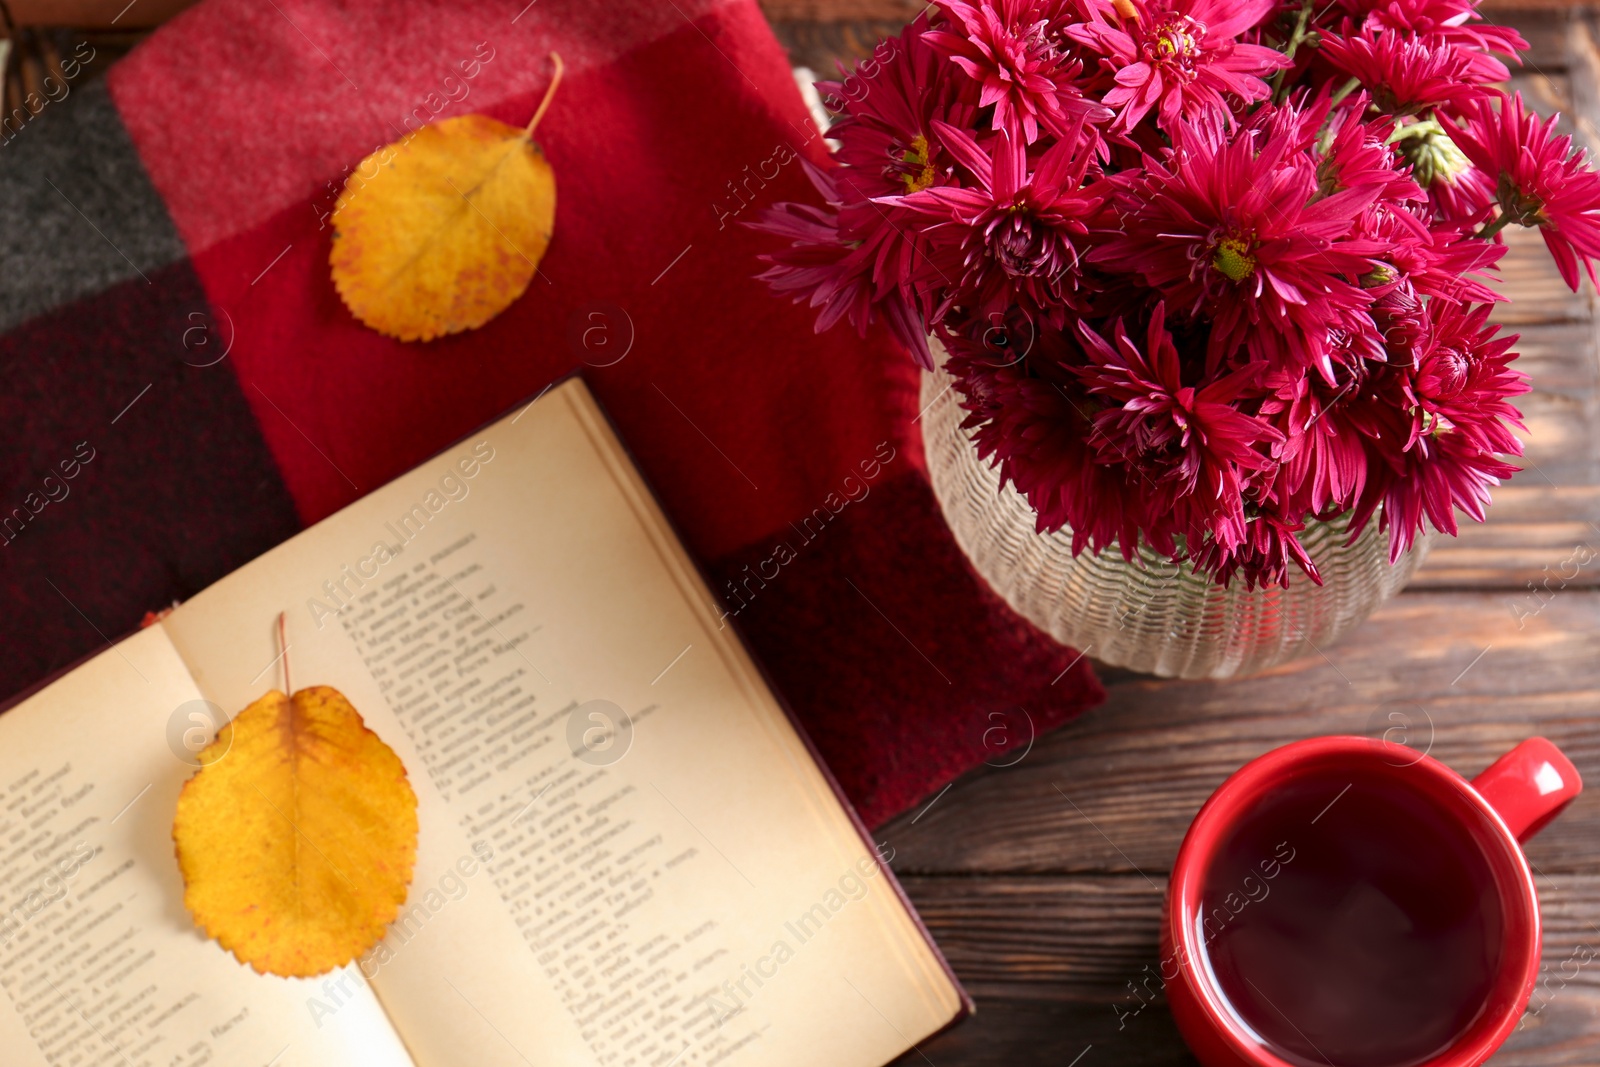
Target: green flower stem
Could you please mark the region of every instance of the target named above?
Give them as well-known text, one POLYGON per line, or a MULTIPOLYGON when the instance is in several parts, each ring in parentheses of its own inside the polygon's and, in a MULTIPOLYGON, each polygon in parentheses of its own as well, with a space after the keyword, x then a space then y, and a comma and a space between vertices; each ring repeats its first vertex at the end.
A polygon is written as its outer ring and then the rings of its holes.
POLYGON ((1360 80, 1355 77, 1351 77, 1331 98, 1331 104, 1336 106, 1346 97, 1360 86, 1360 80))
POLYGON ((1287 72, 1291 67, 1297 51, 1301 44, 1305 42, 1314 35, 1308 31, 1314 0, 1303 0, 1295 27, 1284 50, 1284 55, 1291 65, 1280 69, 1272 76, 1273 103, 1281 103, 1286 95, 1284 83, 1287 72))
POLYGON ((1494 220, 1484 225, 1473 237, 1485 240, 1493 237, 1513 221, 1512 216, 1508 213, 1502 210, 1499 216, 1494 220))

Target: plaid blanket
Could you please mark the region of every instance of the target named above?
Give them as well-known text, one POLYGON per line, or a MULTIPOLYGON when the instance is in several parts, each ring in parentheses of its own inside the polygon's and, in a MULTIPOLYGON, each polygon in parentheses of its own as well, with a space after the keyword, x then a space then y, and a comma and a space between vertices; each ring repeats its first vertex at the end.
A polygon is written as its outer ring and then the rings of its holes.
POLYGON ((880 822, 981 760, 993 759, 1104 696, 1088 665, 1014 616, 974 574, 947 531, 926 479, 917 424, 915 371, 884 335, 813 334, 808 312, 773 298, 752 276, 767 240, 737 224, 767 202, 811 196, 797 160, 824 156, 783 56, 753 0, 677 0, 552 6, 484 0, 209 0, 179 17, 100 78, 92 54, 38 117, 0 144, 0 423, 0 691, 13 694, 134 627, 146 611, 187 597, 303 527, 343 507, 577 366, 584 371, 772 677, 869 823, 880 822), (355 322, 329 280, 330 210, 347 174, 372 150, 435 118, 477 111, 522 124, 546 87, 549 51, 563 55, 568 75, 538 136, 559 177, 555 238, 527 295, 483 329, 418 346, 390 341, 355 322))

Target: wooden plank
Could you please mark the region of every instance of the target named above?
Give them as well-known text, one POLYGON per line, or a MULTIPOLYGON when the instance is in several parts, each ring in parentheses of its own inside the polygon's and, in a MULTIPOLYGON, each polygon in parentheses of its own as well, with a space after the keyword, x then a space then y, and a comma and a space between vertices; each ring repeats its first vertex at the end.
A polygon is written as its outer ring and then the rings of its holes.
POLYGON ((116 28, 120 31, 158 26, 197 0, 76 0, 9 0, 8 7, 13 20, 19 25, 62 26, 90 29, 116 28))
MULTIPOLYGON (((895 1061, 896 1067, 952 1067, 1033 1064, 1049 1064, 1053 1067, 1194 1067, 1196 1061, 1183 1045, 1170 1015, 1162 1005, 1154 1005, 1118 1029, 1118 1018, 1105 1006, 996 995, 981 1001, 976 1015, 895 1061)), ((1524 1024, 1488 1062, 1492 1067, 1593 1067, 1600 1052, 1592 1035, 1600 1009, 1600 996, 1585 988, 1567 989, 1537 1016, 1525 1016, 1524 1024)))
POLYGON ((894 22, 905 25, 929 4, 916 0, 762 0, 762 9, 770 21, 815 22, 894 22))
MULTIPOLYGON (((1152 885, 1137 876, 1051 877, 982 876, 970 878, 902 877, 907 892, 979 1007, 976 1016, 899 1062, 954 1067, 967 1063, 1070 1062, 1091 1045, 1079 1067, 1113 1063, 1190 1064, 1160 992, 1159 927, 1164 880, 1152 885)), ((1600 1037, 1592 1022, 1600 1010, 1600 964, 1586 959, 1600 949, 1600 932, 1590 919, 1600 911, 1600 875, 1538 878, 1545 935, 1541 976, 1522 1026, 1492 1062, 1500 1067, 1592 1063, 1600 1056, 1600 1037)))
POLYGON ((1527 427, 1526 432, 1518 432, 1524 447, 1524 458, 1512 461, 1524 467, 1524 472, 1513 478, 1526 484, 1573 485, 1593 485, 1600 460, 1600 429, 1595 420, 1595 396, 1592 391, 1582 394, 1546 390, 1536 377, 1534 391, 1515 400, 1527 427))
MULTIPOLYGON (((1166 879, 1157 875, 1150 884, 1138 876, 1087 875, 1053 876, 982 875, 968 878, 901 876, 902 885, 955 971, 982 1008, 985 996, 1100 1004, 1114 1017, 1129 1014, 1159 994, 1159 934, 1166 879)), ((1600 955, 1600 930, 1591 921, 1600 911, 1600 875, 1537 876, 1544 930, 1543 965, 1552 978, 1529 1005, 1540 1014, 1565 990, 1581 988, 1600 995, 1600 957, 1562 975, 1561 964, 1587 948, 1600 955)))
POLYGON ((1397 597, 1334 647, 1245 682, 1176 682, 1139 678, 1111 682, 1107 704, 1037 742, 1025 758, 1009 769, 983 768, 960 780, 912 824, 910 814, 892 822, 878 834, 897 850, 896 867, 912 874, 996 872, 1157 874, 1167 870, 1194 813, 1222 780, 1245 761, 1291 740, 1322 734, 1380 734, 1397 714, 1412 724, 1414 742, 1469 777, 1526 736, 1541 733, 1560 744, 1595 786, 1532 845, 1529 854, 1547 871, 1600 871, 1595 842, 1600 834, 1600 638, 1600 592, 1567 589, 1538 598, 1490 592, 1421 592, 1397 597))
POLYGON ((1488 21, 1515 27, 1529 44, 1529 63, 1547 71, 1563 68, 1567 61, 1566 51, 1570 22, 1573 16, 1570 9, 1547 3, 1518 4, 1514 3, 1491 2, 1483 4, 1480 10, 1488 21))
POLYGON ((1126 1002, 1137 1008, 1133 990, 1146 976, 1142 969, 1158 960, 1159 925, 1166 879, 1158 874, 1149 883, 1139 876, 1095 875, 1028 877, 1000 875, 966 878, 902 876, 901 882, 923 920, 967 989, 978 999, 992 994, 1033 999, 1079 1001, 1104 1005, 1126 1002))
POLYGON ((1600 360, 1595 359, 1596 330, 1586 316, 1584 321, 1564 321, 1505 327, 1504 333, 1518 335, 1516 368, 1531 377, 1535 391, 1581 397, 1592 396, 1600 385, 1600 360))
POLYGON ((1576 294, 1562 280, 1540 235, 1533 230, 1513 227, 1504 232, 1507 251, 1500 263, 1499 275, 1493 286, 1509 300, 1496 306, 1493 316, 1494 321, 1517 327, 1541 324, 1586 321, 1593 319, 1594 291, 1586 281, 1576 294))
POLYGON ((1439 537, 1407 590, 1474 587, 1503 589, 1512 601, 1532 593, 1532 586, 1544 597, 1552 590, 1600 587, 1600 486, 1555 486, 1541 483, 1536 472, 1526 471, 1496 490, 1488 523, 1466 525, 1458 539, 1439 537))
POLYGON ((761 6, 770 19, 804 21, 819 23, 840 23, 856 21, 894 21, 904 24, 930 5, 925 0, 761 0, 761 6))
POLYGON ((895 1061, 895 1067, 949 1067, 1040 1064, 1052 1067, 1195 1067, 1196 1060, 1188 1053, 1165 1006, 1152 1009, 1119 1031, 1117 1018, 1108 1005, 1049 1000, 997 994, 980 1000, 976 1014, 895 1061))
POLYGON ((898 32, 903 27, 903 19, 877 19, 831 22, 790 19, 774 19, 773 24, 774 33, 787 50, 791 65, 808 68, 820 77, 835 77, 839 61, 851 65, 869 56, 885 37, 898 32))

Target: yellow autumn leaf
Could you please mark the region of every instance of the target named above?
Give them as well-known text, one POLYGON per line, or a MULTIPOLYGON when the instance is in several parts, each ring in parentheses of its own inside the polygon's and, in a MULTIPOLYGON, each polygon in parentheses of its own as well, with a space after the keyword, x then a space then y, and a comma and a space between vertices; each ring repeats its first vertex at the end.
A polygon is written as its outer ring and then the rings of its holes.
POLYGON ((290 977, 314 976, 348 963, 376 944, 405 901, 415 864, 418 832, 417 801, 399 757, 363 723, 361 716, 337 690, 321 686, 300 689, 291 698, 273 690, 243 710, 200 755, 201 769, 183 786, 172 831, 186 888, 185 904, 199 927, 256 971, 290 977))
POLYGON ((556 74, 529 126, 518 128, 477 113, 432 123, 367 157, 348 179, 333 214, 335 231, 330 258, 333 282, 341 298, 355 317, 378 332, 404 341, 425 340, 482 326, 523 295, 554 232, 555 172, 531 136, 561 80, 561 61, 553 55, 556 74))

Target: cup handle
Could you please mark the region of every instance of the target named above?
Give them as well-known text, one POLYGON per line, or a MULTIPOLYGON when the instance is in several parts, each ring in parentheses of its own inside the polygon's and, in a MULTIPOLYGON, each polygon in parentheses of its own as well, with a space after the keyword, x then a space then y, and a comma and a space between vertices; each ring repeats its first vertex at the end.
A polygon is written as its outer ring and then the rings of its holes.
POLYGON ((1536 834, 1565 809, 1582 790, 1582 778, 1572 763, 1552 742, 1542 737, 1532 737, 1519 744, 1497 760, 1470 783, 1499 814, 1518 842, 1525 842, 1536 834))

